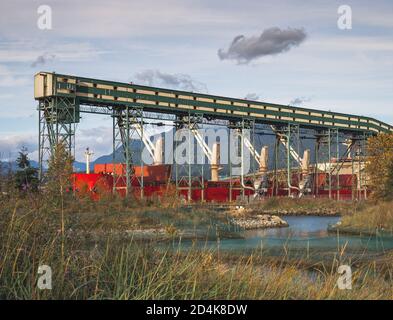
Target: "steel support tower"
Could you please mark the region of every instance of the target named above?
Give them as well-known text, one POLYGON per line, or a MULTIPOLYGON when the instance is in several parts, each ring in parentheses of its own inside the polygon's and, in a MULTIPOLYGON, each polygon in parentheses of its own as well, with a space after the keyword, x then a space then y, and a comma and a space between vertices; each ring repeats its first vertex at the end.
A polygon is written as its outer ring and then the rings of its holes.
MULTIPOLYGON (((123 189, 126 194, 131 194, 132 188, 139 189, 142 198, 144 194, 143 165, 141 154, 141 143, 137 146, 133 144, 136 137, 135 132, 143 133, 147 119, 167 119, 173 122, 174 134, 181 129, 188 129, 189 161, 185 164, 175 163, 175 180, 178 193, 187 190, 187 201, 191 199, 193 190, 201 190, 201 197, 203 202, 205 185, 203 164, 197 164, 194 157, 195 147, 193 133, 208 124, 218 123, 237 135, 240 157, 244 162, 244 146, 246 142, 252 146, 257 138, 270 136, 274 137, 271 176, 273 195, 277 195, 279 185, 286 184, 289 197, 298 187, 292 181, 295 173, 300 181, 300 158, 304 150, 303 142, 307 139, 315 141, 313 162, 314 172, 314 194, 318 193, 320 171, 327 174, 325 186, 328 190, 328 197, 339 199, 340 182, 339 173, 345 162, 351 159, 352 173, 357 178, 353 183, 353 198, 364 198, 367 194, 367 183, 364 171, 364 161, 366 157, 365 143, 368 137, 380 133, 393 132, 393 126, 372 118, 354 115, 261 102, 132 84, 44 72, 40 72, 35 75, 34 97, 38 101, 39 123, 39 172, 42 180, 45 165, 59 143, 64 144, 71 155, 75 156, 75 139, 76 127, 80 120, 80 114, 101 114, 113 117, 113 139, 114 191, 123 189), (139 163, 141 170, 140 176, 134 174, 134 167, 139 163), (250 132, 250 137, 245 140, 245 131, 250 132), (270 128, 268 130, 258 131, 261 126, 270 128), (120 149, 122 158, 117 160, 120 149)), ((240 174, 235 178, 240 179, 240 184, 235 185, 231 161, 228 164, 230 187, 229 197, 232 201, 232 190, 238 188, 243 197, 247 188, 252 188, 256 169, 255 157, 251 156, 251 174, 244 174, 242 164, 240 174)), ((197 138, 204 140, 203 134, 197 138)), ((229 158, 233 150, 228 151, 229 158)), ((229 149, 232 144, 228 141, 229 149)))

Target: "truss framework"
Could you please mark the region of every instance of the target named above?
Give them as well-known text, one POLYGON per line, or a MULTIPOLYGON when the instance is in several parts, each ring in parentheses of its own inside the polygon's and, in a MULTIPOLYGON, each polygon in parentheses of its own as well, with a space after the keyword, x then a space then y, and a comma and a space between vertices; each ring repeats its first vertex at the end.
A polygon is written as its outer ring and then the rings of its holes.
MULTIPOLYGON (((114 190, 124 190, 128 195, 133 186, 140 188, 142 198, 144 186, 143 175, 138 176, 134 174, 134 166, 139 164, 143 173, 142 149, 132 145, 131 139, 138 133, 144 143, 151 145, 144 137, 145 118, 164 123, 172 123, 175 128, 174 135, 180 128, 188 130, 188 143, 197 139, 209 160, 210 151, 206 146, 203 135, 197 131, 208 123, 227 127, 230 133, 228 137, 228 157, 230 157, 231 136, 235 135, 238 142, 236 151, 242 159, 240 175, 233 175, 231 158, 228 159, 230 188, 229 197, 232 202, 232 189, 240 189, 243 198, 246 189, 253 188, 245 184, 246 175, 244 171, 244 146, 248 148, 252 155, 250 162, 252 174, 247 174, 247 180, 253 180, 258 167, 259 154, 255 147, 256 125, 266 124, 274 129, 271 133, 261 133, 275 136, 273 164, 273 194, 278 195, 278 186, 283 183, 287 185, 289 197, 299 187, 291 185, 293 174, 298 174, 300 179, 300 166, 302 151, 302 130, 308 130, 315 141, 315 156, 313 160, 314 176, 314 192, 318 194, 320 172, 327 173, 326 186, 330 198, 339 199, 340 182, 339 173, 345 162, 351 161, 352 173, 358 178, 353 183, 352 199, 367 197, 367 184, 364 166, 366 155, 365 143, 369 136, 378 132, 393 132, 392 127, 374 119, 342 114, 255 102, 148 87, 110 82, 55 74, 43 73, 52 76, 52 88, 46 80, 42 95, 37 95, 39 118, 39 176, 42 181, 45 165, 59 143, 64 144, 71 155, 75 156, 75 132, 81 112, 108 115, 113 116, 113 163, 120 161, 116 157, 120 149, 122 154, 121 165, 114 166, 114 190), (250 130, 250 138, 245 136, 245 130, 250 130), (239 178, 241 182, 236 184, 234 178, 239 178)), ((194 148, 189 153, 190 160, 185 164, 179 164, 174 160, 177 191, 187 190, 187 200, 191 200, 193 190, 200 189, 203 202, 205 197, 204 166, 193 162, 194 148)))
MULTIPOLYGON (((339 200, 340 180, 338 175, 344 163, 351 159, 352 173, 357 178, 353 185, 353 199, 359 199, 367 196, 367 181, 364 173, 365 145, 368 135, 362 134, 349 136, 338 129, 312 130, 315 139, 314 176, 314 193, 318 195, 318 187, 321 172, 327 173, 326 187, 329 191, 329 197, 339 200), (334 158, 334 163, 328 160, 334 158)), ((107 113, 113 117, 113 138, 114 190, 124 190, 128 195, 133 186, 139 187, 142 198, 144 189, 143 174, 137 177, 134 173, 134 166, 139 164, 143 168, 140 150, 133 148, 131 144, 132 138, 144 136, 144 119, 146 114, 142 108, 125 106, 122 108, 108 109, 107 113), (120 149, 123 159, 117 159, 120 149), (123 160, 121 165, 118 160, 123 160)), ((75 155, 75 132, 76 126, 79 121, 79 109, 75 98, 65 97, 51 97, 39 101, 39 165, 40 178, 43 178, 43 168, 53 152, 55 147, 58 143, 64 143, 71 155, 75 155)), ((293 172, 300 174, 299 164, 302 149, 301 142, 303 137, 299 126, 289 123, 287 126, 275 126, 271 134, 276 136, 274 147, 273 170, 273 195, 277 194, 278 185, 286 183, 288 187, 288 197, 299 187, 290 185, 293 172)), ((204 165, 194 163, 194 154, 189 152, 189 161, 185 164, 178 164, 175 160, 175 180, 178 193, 183 190, 187 190, 187 201, 191 200, 193 190, 201 190, 201 201, 205 199, 204 165)), ((251 172, 256 174, 258 166, 258 152, 254 147, 255 136, 268 133, 256 131, 254 121, 245 119, 238 122, 222 123, 218 124, 227 126, 230 132, 228 146, 232 145, 230 140, 231 134, 239 140, 237 153, 243 158, 244 147, 251 151, 251 172), (249 130, 251 134, 249 138, 243 135, 244 130, 249 130)), ((215 124, 204 119, 203 115, 190 115, 175 118, 174 125, 175 129, 174 134, 180 129, 188 129, 189 139, 190 144, 195 138, 195 132, 199 132, 197 136, 205 144, 204 137, 198 130, 206 124, 215 124)), ((241 175, 234 175, 232 171, 231 159, 228 159, 229 171, 229 200, 233 202, 231 191, 239 189, 243 198, 246 189, 252 188, 252 184, 245 185, 245 175, 241 166, 241 175), (240 184, 235 182, 236 178, 240 178, 240 184)), ((170 117, 166 118, 149 113, 149 119, 170 121, 170 117)), ((253 180, 253 174, 247 176, 247 180, 253 180)), ((232 154, 229 147, 228 155, 232 154)), ((175 141, 175 147, 180 143, 175 141)))
POLYGON ((51 97, 40 100, 38 105, 39 119, 39 141, 38 145, 39 155, 39 177, 40 181, 44 178, 43 171, 55 149, 58 144, 64 144, 70 155, 74 156, 75 152, 75 135, 76 125, 79 121, 79 111, 76 103, 75 98, 63 97, 51 97))
MULTIPOLYGON (((175 183, 178 196, 182 190, 187 190, 187 201, 190 202, 192 197, 193 190, 200 190, 201 194, 201 201, 203 202, 205 198, 204 167, 205 161, 200 161, 203 163, 199 165, 195 159, 195 149, 194 145, 195 137, 195 132, 198 131, 198 139, 202 140, 198 143, 203 144, 204 137, 199 130, 203 125, 203 114, 192 115, 190 114, 185 117, 177 117, 175 122, 174 139, 174 144, 173 161, 175 168, 175 183), (180 129, 187 130, 187 138, 186 140, 188 144, 187 148, 188 160, 184 163, 178 163, 176 156, 176 152, 178 149, 181 142, 178 138, 177 135, 180 129)), ((204 151, 202 155, 205 155, 204 151)))
POLYGON ((133 184, 140 188, 141 198, 143 198, 144 182, 143 175, 143 162, 141 156, 142 150, 136 151, 132 147, 132 137, 136 136, 136 134, 143 136, 144 125, 143 118, 143 108, 132 108, 127 106, 123 108, 114 109, 112 114, 113 120, 113 187, 114 191, 121 190, 125 190, 125 194, 129 195, 131 188, 133 184), (135 173, 134 166, 137 165, 137 159, 140 159, 141 171, 140 178, 135 173), (122 150, 123 159, 120 163, 116 157, 119 149, 122 150))

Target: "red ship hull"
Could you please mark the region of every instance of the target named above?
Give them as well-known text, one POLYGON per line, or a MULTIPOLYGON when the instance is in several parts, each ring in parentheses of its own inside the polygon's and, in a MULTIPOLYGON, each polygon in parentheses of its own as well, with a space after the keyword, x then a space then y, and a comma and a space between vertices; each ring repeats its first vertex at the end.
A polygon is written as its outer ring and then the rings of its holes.
MULTIPOLYGON (((137 197, 163 197, 175 191, 175 185, 171 178, 171 165, 158 165, 154 166, 133 167, 134 172, 131 178, 132 194, 137 197), (141 187, 143 179, 143 189, 141 187)), ((115 167, 111 164, 97 164, 94 168, 94 173, 90 174, 80 173, 73 174, 73 190, 80 193, 90 193, 94 199, 98 199, 100 194, 113 192, 113 170, 119 176, 125 173, 125 166, 121 164, 116 164, 115 167)), ((338 183, 339 187, 337 191, 337 176, 331 176, 331 191, 329 192, 328 174, 321 173, 312 177, 314 187, 312 191, 309 195, 314 197, 329 198, 329 194, 332 199, 348 200, 365 197, 365 191, 361 192, 354 190, 353 186, 356 186, 356 175, 340 175, 338 183)), ((195 202, 215 202, 219 203, 233 201, 242 196, 242 192, 239 179, 231 181, 225 180, 216 182, 208 181, 204 181, 203 188, 200 183, 194 183, 191 189, 190 194, 191 200, 195 202)), ((282 196, 289 196, 288 187, 284 184, 280 184, 277 188, 272 186, 266 190, 265 197, 282 196)), ((117 180, 116 189, 119 194, 125 195, 125 178, 117 180)), ((188 186, 184 184, 179 186, 178 192, 184 199, 188 199, 189 193, 188 186)), ((253 190, 247 189, 243 189, 244 196, 251 198, 254 194, 253 190)), ((293 174, 291 181, 291 185, 298 185, 299 175, 293 174)), ((294 187, 291 191, 291 195, 295 197, 298 195, 298 190, 294 187)), ((251 185, 251 181, 247 182, 251 185)))

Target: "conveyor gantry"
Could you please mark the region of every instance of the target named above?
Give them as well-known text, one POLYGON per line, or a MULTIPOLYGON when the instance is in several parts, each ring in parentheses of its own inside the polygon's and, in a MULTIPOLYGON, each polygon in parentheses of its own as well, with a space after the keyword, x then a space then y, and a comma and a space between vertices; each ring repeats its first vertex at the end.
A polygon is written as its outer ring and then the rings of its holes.
MULTIPOLYGON (((145 144, 150 146, 150 154, 154 156, 152 144, 144 137, 143 128, 147 114, 151 113, 163 118, 167 117, 179 126, 188 126, 204 150, 207 157, 211 160, 211 150, 205 145, 204 138, 197 133, 198 123, 222 120, 229 129, 243 130, 251 127, 254 133, 255 124, 265 125, 271 128, 276 136, 275 157, 276 165, 280 148, 278 144, 283 144, 286 150, 288 195, 292 194, 290 180, 293 157, 299 167, 300 129, 311 130, 316 141, 315 160, 318 164, 320 149, 327 148, 326 155, 327 159, 331 159, 334 152, 332 145, 336 145, 335 158, 339 160, 343 159, 339 147, 341 138, 350 139, 352 154, 354 148, 359 149, 368 136, 383 133, 393 132, 393 126, 370 117, 283 105, 205 94, 118 82, 45 72, 40 72, 35 75, 34 84, 34 96, 39 104, 39 159, 41 176, 43 160, 49 158, 56 144, 63 143, 67 146, 71 154, 75 154, 75 133, 76 125, 80 120, 80 113, 106 114, 113 117, 113 156, 121 148, 124 153, 125 171, 119 178, 115 172, 114 186, 119 185, 126 186, 127 192, 131 182, 131 172, 133 158, 131 144, 132 130, 138 132, 145 144), (297 148, 291 145, 297 141, 297 148), (127 179, 120 182, 116 179, 127 179)), ((189 199, 193 185, 191 164, 188 164, 188 172, 185 181, 182 177, 176 178, 176 183, 187 181, 189 199)), ((247 139, 243 139, 257 162, 259 157, 254 147, 247 139)), ((329 170, 329 198, 331 195, 331 171, 329 170)), ((139 182, 143 194, 143 176, 139 182)), ((339 188, 339 180, 337 179, 337 191, 339 188)))
POLYGON ((326 129, 333 128, 341 131, 358 133, 363 132, 375 134, 381 132, 393 132, 393 126, 369 117, 311 109, 240 99, 160 88, 110 81, 44 72, 35 74, 35 99, 39 100, 55 98, 70 98, 75 104, 76 119, 72 120, 67 118, 66 121, 79 122, 79 112, 83 112, 82 106, 96 106, 94 113, 109 113, 106 109, 111 108, 115 109, 123 106, 138 107, 143 108, 144 111, 177 115, 202 114, 205 118, 222 119, 232 121, 236 121, 244 119, 252 120, 258 123, 277 125, 295 124, 305 128, 326 129))

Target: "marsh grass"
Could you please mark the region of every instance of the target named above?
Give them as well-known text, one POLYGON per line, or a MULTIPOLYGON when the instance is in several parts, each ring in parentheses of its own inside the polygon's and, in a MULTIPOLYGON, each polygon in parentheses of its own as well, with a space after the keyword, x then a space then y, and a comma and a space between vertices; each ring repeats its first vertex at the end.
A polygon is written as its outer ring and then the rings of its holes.
POLYGON ((378 202, 371 202, 367 207, 363 207, 362 209, 347 215, 342 218, 341 225, 342 227, 346 227, 357 228, 363 230, 367 230, 371 231, 377 229, 386 231, 393 232, 393 202, 384 202, 380 201, 378 202))
POLYGON ((278 197, 274 197, 259 202, 255 204, 251 204, 249 207, 261 211, 265 211, 281 213, 285 212, 288 214, 318 214, 322 215, 327 214, 331 214, 346 215, 360 210, 366 206, 365 201, 337 201, 332 199, 314 198, 298 198, 278 197))
POLYGON ((354 284, 352 290, 338 290, 337 285, 337 264, 344 262, 337 258, 328 263, 311 263, 301 259, 293 260, 288 256, 273 258, 256 254, 231 254, 214 250, 200 250, 196 248, 181 250, 159 247, 155 241, 141 243, 128 238, 120 239, 112 236, 112 231, 139 226, 163 224, 172 221, 186 221, 190 217, 193 224, 206 223, 215 217, 214 212, 202 208, 183 210, 177 207, 163 207, 156 203, 129 202, 116 198, 94 202, 87 199, 76 199, 66 194, 62 207, 55 205, 44 195, 15 195, 0 198, 1 217, 0 222, 0 299, 337 299, 389 299, 393 297, 391 256, 379 264, 369 263, 359 265, 353 273, 354 284), (38 265, 47 264, 52 268, 53 290, 37 289, 38 265), (105 230, 99 238, 92 239, 85 235, 98 230, 105 230), (62 223, 64 223, 64 237, 62 233, 62 223))

